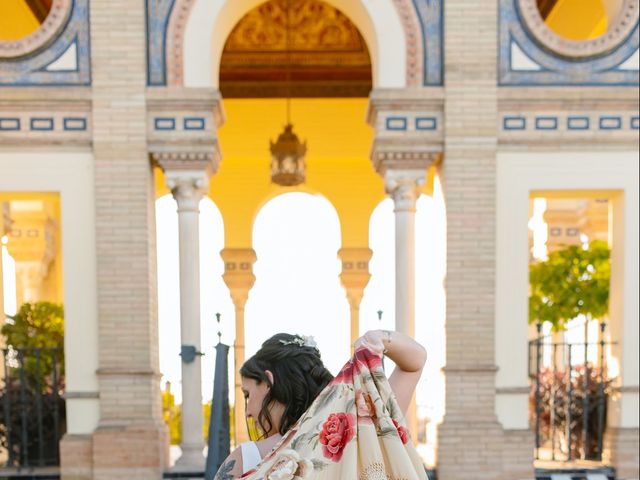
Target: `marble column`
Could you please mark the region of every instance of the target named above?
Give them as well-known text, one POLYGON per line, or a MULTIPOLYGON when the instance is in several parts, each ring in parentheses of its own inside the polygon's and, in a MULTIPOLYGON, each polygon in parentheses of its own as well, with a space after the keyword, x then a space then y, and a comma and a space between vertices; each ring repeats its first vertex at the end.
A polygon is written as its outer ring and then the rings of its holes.
MULTIPOLYGON (((391 196, 394 202, 395 230, 395 275, 396 279, 395 296, 395 314, 396 330, 415 339, 415 217, 417 200, 420 194, 420 187, 425 183, 425 171, 412 169, 394 169, 386 171, 384 176, 386 192, 391 196)), ((415 394, 406 415, 406 419, 414 440, 417 441, 417 416, 415 394)))
POLYGON ((384 177, 386 192, 393 198, 395 219, 396 303, 395 310, 397 330, 411 337, 415 337, 415 221, 416 203, 420 193, 420 188, 425 182, 425 170, 387 170, 384 177))
POLYGON ((245 360, 245 341, 244 310, 249 293, 255 282, 255 277, 253 273, 253 265, 256 260, 256 252, 250 248, 226 248, 220 252, 225 265, 225 271, 223 278, 230 291, 231 296, 235 309, 235 320, 236 336, 234 344, 234 369, 235 373, 234 380, 234 428, 235 436, 234 441, 236 446, 249 440, 245 418, 245 407, 243 394, 241 390, 241 379, 239 371, 245 360))
POLYGON ((350 307, 350 345, 353 346, 353 344, 360 334, 359 321, 359 311, 365 288, 368 283, 371 276, 369 272, 369 261, 372 255, 372 251, 368 248, 358 248, 349 247, 338 250, 338 256, 342 264, 342 270, 340 276, 341 283, 345 290, 350 307))
POLYGON ((181 456, 176 463, 177 467, 200 469, 204 468, 204 455, 201 362, 200 276, 199 249, 199 202, 207 192, 209 176, 204 170, 182 171, 165 171, 167 183, 178 205, 180 285, 180 325, 181 331, 182 373, 181 456))

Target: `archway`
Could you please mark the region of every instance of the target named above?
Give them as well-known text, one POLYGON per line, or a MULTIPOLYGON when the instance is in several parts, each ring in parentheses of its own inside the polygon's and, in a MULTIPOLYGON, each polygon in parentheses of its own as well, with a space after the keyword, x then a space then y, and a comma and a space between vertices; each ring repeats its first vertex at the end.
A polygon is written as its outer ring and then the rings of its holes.
MULTIPOLYGON (((192 0, 179 7, 179 11, 191 13, 177 18, 170 27, 169 38, 181 38, 183 52, 176 52, 169 56, 170 66, 169 70, 178 77, 173 83, 184 82, 185 86, 218 88, 220 59, 225 41, 232 29, 245 13, 259 5, 263 0, 246 0, 230 2, 217 1, 192 0)), ((356 0, 347 0, 343 1, 329 0, 327 2, 344 12, 353 22, 365 38, 372 56, 374 86, 378 87, 393 88, 404 87, 406 83, 407 52, 405 26, 392 1, 377 2, 375 6, 356 0)), ((412 37, 418 37, 412 31, 412 37)))
POLYGON ((258 259, 254 268, 256 280, 246 307, 247 344, 247 358, 254 353, 265 339, 274 334, 283 331, 314 336, 322 353, 327 366, 335 375, 349 356, 349 333, 345 323, 348 316, 348 307, 343 290, 339 282, 340 265, 336 253, 340 247, 340 222, 335 208, 322 196, 303 193, 287 193, 272 199, 260 211, 254 224, 253 243, 258 259))

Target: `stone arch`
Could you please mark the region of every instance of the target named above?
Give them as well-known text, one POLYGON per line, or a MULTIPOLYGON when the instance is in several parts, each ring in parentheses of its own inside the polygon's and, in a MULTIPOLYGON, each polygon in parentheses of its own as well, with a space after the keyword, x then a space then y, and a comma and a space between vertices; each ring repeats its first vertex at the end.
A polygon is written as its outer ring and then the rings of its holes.
MULTIPOLYGON (((234 26, 246 12, 260 4, 264 0, 238 0, 230 3, 219 0, 176 0, 170 16, 167 32, 167 76, 169 85, 180 85, 196 87, 218 87, 218 70, 224 42, 234 26), (187 57, 186 52, 197 52, 191 57, 187 57)), ((424 40, 417 12, 411 0, 386 0, 374 8, 367 3, 359 0, 324 0, 346 14, 360 31, 367 43, 372 59, 374 87, 400 88, 420 85, 424 69, 424 40)))

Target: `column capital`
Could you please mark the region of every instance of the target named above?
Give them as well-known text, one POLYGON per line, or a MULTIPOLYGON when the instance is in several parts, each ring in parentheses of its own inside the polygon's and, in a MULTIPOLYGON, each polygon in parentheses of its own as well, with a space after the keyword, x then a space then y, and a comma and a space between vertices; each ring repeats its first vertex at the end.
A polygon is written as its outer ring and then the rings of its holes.
POLYGON ((348 247, 338 250, 338 257, 342 263, 342 270, 340 274, 341 283, 346 291, 348 301, 352 307, 358 307, 362 298, 365 288, 371 277, 369 270, 369 262, 372 256, 372 250, 366 247, 348 247))
POLYGON ((206 171, 190 170, 169 170, 165 172, 166 183, 178 205, 178 212, 191 211, 199 212, 199 202, 208 191, 209 179, 210 175, 206 171))
POLYGON ((415 211, 416 206, 416 202, 420 194, 420 189, 425 183, 426 172, 422 170, 406 169, 395 169, 391 170, 387 170, 384 175, 384 179, 385 191, 394 199, 394 211, 415 211))
POLYGON ((236 308, 243 308, 248 298, 248 295, 255 282, 255 276, 253 273, 253 265, 257 258, 255 251, 251 248, 225 248, 220 253, 225 265, 225 270, 223 275, 223 279, 230 290, 231 297, 236 308))

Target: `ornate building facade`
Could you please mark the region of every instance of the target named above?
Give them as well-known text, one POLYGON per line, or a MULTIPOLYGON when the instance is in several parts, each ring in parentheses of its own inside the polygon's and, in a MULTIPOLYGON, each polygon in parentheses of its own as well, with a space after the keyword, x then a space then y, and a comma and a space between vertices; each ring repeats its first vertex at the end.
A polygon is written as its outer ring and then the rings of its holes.
MULTIPOLYGON (((182 343, 200 350, 198 201, 207 194, 217 203, 229 227, 225 228, 224 277, 236 308, 235 362, 243 362, 244 307, 255 278, 251 226, 259 206, 287 189, 274 186, 251 155, 226 158, 223 126, 229 118, 228 131, 239 131, 229 144, 248 140, 251 130, 270 120, 269 101, 287 96, 326 99, 333 112, 314 107, 306 115, 353 116, 344 135, 297 190, 325 194, 342 218, 341 280, 351 307, 350 337, 358 336, 358 306, 369 279, 368 219, 373 207, 387 194, 395 201, 397 329, 412 335, 415 329, 415 202, 421 192, 429 193, 433 176, 441 176, 447 212, 445 417, 438 429, 437 476, 442 479, 532 479, 534 438, 529 423, 528 332, 527 319, 529 202, 533 196, 563 199, 568 191, 588 199, 607 198, 608 236, 612 249, 610 336, 619 343, 612 353, 620 367, 605 438, 607 459, 622 479, 638 478, 638 0, 605 1, 582 20, 562 10, 570 2, 536 2, 535 0, 55 0, 41 3, 35 25, 14 23, 0 30, 0 204, 3 208, 2 233, 34 231, 33 248, 14 253, 23 256, 24 283, 31 296, 64 300, 67 432, 60 443, 62 479, 159 479, 167 465, 167 429, 162 421, 156 293, 155 199, 170 190, 179 205, 182 343), (359 101, 366 105, 366 119, 346 112, 359 101), (349 146, 365 141, 366 151, 358 156, 349 146), (5 211, 24 194, 31 202, 5 211), (232 112, 242 119, 231 130, 232 112)), ((182 439, 183 462, 197 466, 203 445, 201 424, 200 360, 183 365, 184 422, 193 422, 182 439)), ((578 221, 562 215, 562 201, 548 211, 548 222, 578 221)), ((242 418, 242 405, 236 406, 236 419, 242 418)))

